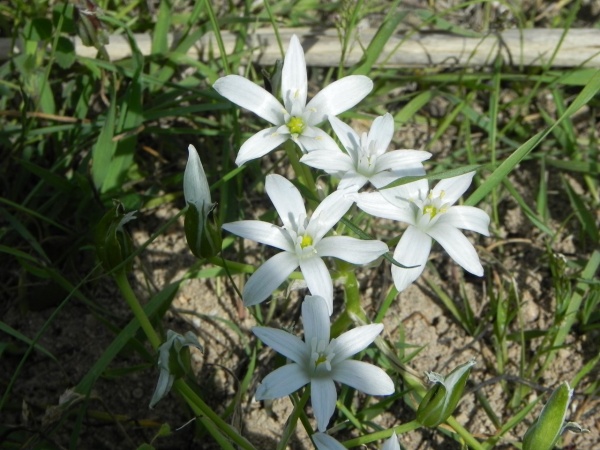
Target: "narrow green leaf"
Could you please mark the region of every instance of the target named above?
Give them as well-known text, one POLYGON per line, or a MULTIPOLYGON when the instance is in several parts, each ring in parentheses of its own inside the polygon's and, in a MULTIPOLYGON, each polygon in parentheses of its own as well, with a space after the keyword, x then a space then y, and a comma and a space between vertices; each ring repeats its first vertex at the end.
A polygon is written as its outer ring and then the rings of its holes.
MULTIPOLYGON (((77 392, 83 395, 87 395, 100 375, 103 373, 110 363, 133 337, 139 328, 139 323, 136 319, 132 319, 127 326, 125 326, 93 366, 75 388, 77 392)), ((144 308, 146 315, 150 318, 154 317, 157 311, 164 309, 167 304, 172 300, 179 287, 180 282, 176 282, 165 287, 152 298, 144 308)))
POLYGON ((420 93, 408 102, 394 117, 394 121, 402 124, 407 122, 422 108, 434 98, 437 93, 435 90, 428 90, 420 93))
POLYGON ((111 161, 116 150, 117 143, 113 141, 115 127, 116 111, 116 93, 113 92, 107 116, 97 141, 92 150, 92 163, 91 172, 95 187, 99 190, 102 188, 108 173, 111 161))
POLYGON ((550 132, 564 120, 568 118, 591 100, 600 89, 600 70, 583 89, 571 104, 556 122, 551 126, 533 136, 510 155, 479 187, 467 200, 464 204, 472 206, 476 205, 514 169, 516 165, 526 157, 533 149, 537 147, 550 132))
POLYGON ((57 64, 63 69, 67 69, 71 67, 74 63, 76 59, 75 53, 75 49, 72 41, 63 35, 58 38, 57 44, 56 51, 55 55, 57 64))
POLYGON ((33 248, 46 263, 50 264, 50 260, 49 258, 40 244, 37 240, 22 222, 16 217, 11 214, 4 208, 0 208, 0 217, 3 217, 9 224, 11 229, 17 232, 31 248, 33 248))
POLYGON ((25 39, 32 41, 41 41, 51 39, 53 27, 50 19, 38 17, 31 20, 26 23, 24 30, 24 35, 25 39))
POLYGON ((466 37, 482 37, 481 33, 476 32, 471 29, 464 28, 454 24, 442 17, 442 12, 436 12, 426 9, 417 9, 412 12, 425 22, 434 26, 437 30, 444 31, 466 37))
POLYGON ((54 355, 48 351, 42 346, 36 343, 32 340, 18 331, 11 327, 7 324, 1 321, 0 322, 0 331, 1 331, 25 343, 30 346, 32 346, 38 351, 48 357, 56 363, 58 364, 58 361, 54 355))
POLYGON ((355 75, 368 75, 379 57, 382 53, 385 46, 401 21, 405 18, 409 11, 401 11, 390 15, 387 17, 379 28, 366 50, 362 61, 358 67, 352 72, 355 75))
POLYGON ((563 170, 567 171, 584 173, 591 175, 596 175, 600 174, 600 162, 588 162, 582 161, 564 160, 560 160, 552 158, 547 158, 546 163, 550 166, 563 170))
POLYGON ((574 190, 570 183, 565 178, 561 176, 562 181, 569 198, 572 207, 581 225, 584 232, 591 238, 593 242, 597 244, 600 238, 598 227, 594 213, 590 209, 583 201, 580 196, 574 190))

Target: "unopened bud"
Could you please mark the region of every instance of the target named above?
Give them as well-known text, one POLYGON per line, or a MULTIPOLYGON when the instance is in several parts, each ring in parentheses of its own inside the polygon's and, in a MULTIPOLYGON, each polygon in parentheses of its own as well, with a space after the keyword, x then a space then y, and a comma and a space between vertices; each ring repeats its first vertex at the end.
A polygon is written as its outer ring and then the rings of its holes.
POLYGON ((468 362, 458 367, 445 377, 443 375, 433 372, 428 373, 429 381, 435 383, 428 391, 418 407, 417 414, 417 421, 423 425, 429 427, 435 427, 446 421, 454 411, 462 395, 472 367, 475 363, 474 358, 468 362))
POLYGON ((194 146, 189 145, 189 156, 184 175, 183 190, 188 209, 185 216, 185 233, 188 244, 193 254, 200 258, 212 257, 220 252, 222 243, 221 234, 221 229, 214 216, 211 221, 209 218, 214 206, 211 200, 209 185, 199 156, 194 146))
MULTIPOLYGON (((535 423, 528 429, 523 438, 523 450, 551 450, 566 427, 571 430, 575 429, 571 423, 565 425, 565 421, 566 415, 573 391, 567 382, 563 382, 559 387, 554 390, 550 398, 544 407, 535 423)), ((586 431, 579 427, 580 432, 586 431)))
POLYGON ((122 204, 116 203, 103 217, 96 228, 95 237, 97 254, 105 270, 109 271, 114 269, 128 259, 133 253, 133 246, 131 238, 124 228, 125 224, 135 219, 135 211, 124 213, 122 204))

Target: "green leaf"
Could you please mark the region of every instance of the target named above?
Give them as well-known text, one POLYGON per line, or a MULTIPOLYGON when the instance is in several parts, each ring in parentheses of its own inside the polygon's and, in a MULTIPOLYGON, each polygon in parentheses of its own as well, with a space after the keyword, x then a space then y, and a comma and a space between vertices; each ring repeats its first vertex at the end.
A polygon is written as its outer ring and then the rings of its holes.
POLYGON ((67 34, 71 35, 76 33, 76 28, 74 20, 74 6, 70 3, 65 5, 65 3, 58 3, 54 5, 52 13, 52 21, 55 27, 61 26, 60 31, 67 34))
POLYGON ((111 161, 117 147, 117 143, 113 140, 115 127, 116 107, 116 93, 112 94, 109 109, 103 126, 95 146, 92 148, 92 164, 91 171, 95 187, 100 190, 104 183, 108 173, 111 161))
POLYGON ((34 18, 26 23, 24 30, 24 36, 26 40, 33 41, 42 41, 50 39, 52 35, 53 29, 52 23, 50 19, 42 18, 34 18))
POLYGON ((591 238, 593 242, 597 244, 600 238, 598 227, 594 214, 587 205, 586 206, 581 197, 574 190, 570 183, 563 177, 561 177, 570 201, 572 207, 585 233, 591 238))
POLYGON ((74 63, 76 58, 74 45, 71 40, 64 36, 60 36, 57 41, 56 52, 55 54, 57 63, 61 68, 66 69, 70 68, 74 63))
POLYGON ((466 205, 473 206, 477 204, 499 184, 503 181, 512 170, 535 148, 536 148, 553 129, 565 120, 570 117, 593 98, 600 89, 600 72, 599 70, 566 110, 554 124, 544 130, 539 132, 514 151, 479 187, 476 191, 472 193, 465 203, 466 205))
MULTIPOLYGON (((110 363, 121 351, 130 340, 134 337, 140 326, 137 319, 132 319, 127 326, 125 326, 84 377, 75 388, 75 391, 83 395, 89 394, 94 384, 106 369, 110 363)), ((168 285, 155 295, 144 308, 144 311, 149 318, 154 317, 158 310, 162 310, 169 305, 179 287, 180 281, 172 284, 168 285)))
POLYGON ((435 90, 428 90, 420 93, 408 102, 394 117, 394 122, 405 123, 410 119, 422 108, 434 98, 436 94, 437 94, 435 90))
POLYGON ((36 350, 45 355, 58 364, 58 361, 55 356, 40 345, 36 343, 29 338, 18 331, 14 329, 4 322, 0 321, 0 331, 1 331, 17 339, 22 341, 28 345, 33 346, 36 350))
POLYGON ((374 64, 382 53, 385 46, 401 21, 405 18, 409 11, 401 11, 387 17, 377 31, 369 45, 365 51, 363 59, 360 64, 352 73, 355 75, 368 75, 371 71, 374 64))

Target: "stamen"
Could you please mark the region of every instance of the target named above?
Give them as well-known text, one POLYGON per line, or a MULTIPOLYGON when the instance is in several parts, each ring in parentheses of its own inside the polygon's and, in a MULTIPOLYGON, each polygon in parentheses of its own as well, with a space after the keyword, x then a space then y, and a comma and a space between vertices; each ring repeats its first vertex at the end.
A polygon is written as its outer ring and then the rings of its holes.
POLYGON ((303 249, 313 244, 313 238, 309 235, 303 235, 299 246, 303 249))

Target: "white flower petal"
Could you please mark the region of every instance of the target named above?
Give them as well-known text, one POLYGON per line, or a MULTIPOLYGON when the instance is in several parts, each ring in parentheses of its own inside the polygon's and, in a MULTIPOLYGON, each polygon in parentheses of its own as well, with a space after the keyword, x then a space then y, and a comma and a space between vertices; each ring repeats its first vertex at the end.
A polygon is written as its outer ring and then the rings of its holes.
POLYGON ((328 119, 334 132, 340 141, 342 145, 348 152, 354 161, 358 161, 358 152, 360 148, 360 138, 356 132, 348 125, 343 122, 335 116, 329 116, 328 119))
MULTIPOLYGON (((308 350, 306 344, 298 337, 282 330, 266 327, 253 327, 252 332, 265 344, 284 356, 301 365, 305 364, 308 350)), ((329 318, 327 315, 327 321, 329 325, 329 318)))
POLYGON ((332 437, 324 433, 318 432, 311 436, 314 443, 317 449, 318 450, 347 450, 344 446, 332 437))
POLYGON ((308 383, 310 379, 302 368, 298 364, 292 363, 281 367, 272 372, 264 378, 262 382, 258 387, 255 395, 256 401, 269 400, 284 397, 296 391, 308 383))
POLYGON ((405 208, 407 203, 408 202, 421 199, 425 199, 429 193, 429 189, 428 180, 422 179, 413 182, 387 189, 382 189, 379 191, 383 197, 391 203, 401 208, 405 208))
POLYGON ((294 251, 293 243, 289 241, 289 236, 286 231, 276 226, 269 223, 255 220, 245 220, 223 224, 222 228, 225 230, 238 236, 287 251, 294 251))
POLYGON ((236 75, 229 75, 219 79, 213 84, 213 88, 221 95, 236 104, 255 113, 260 117, 275 125, 279 125, 283 124, 283 118, 284 108, 276 98, 270 93, 258 85, 243 77, 236 75))
POLYGON ((329 315, 331 315, 333 311, 333 286, 331 277, 329 271, 321 258, 316 256, 311 258, 304 258, 300 259, 300 268, 307 284, 308 288, 313 296, 321 296, 326 302, 329 315))
POLYGON ((318 429, 321 431, 325 431, 330 420, 334 412, 337 395, 333 380, 329 378, 313 378, 311 381, 311 401, 315 417, 317 419, 318 429))
POLYGON ((371 184, 377 188, 379 192, 386 191, 385 187, 394 182, 402 178, 410 176, 419 176, 424 175, 425 171, 421 164, 407 165, 402 169, 398 169, 391 171, 381 171, 370 178, 371 184))
POLYGON ((465 174, 451 178, 444 179, 439 182, 432 191, 433 196, 439 196, 441 192, 444 192, 443 197, 444 202, 451 204, 454 204, 464 193, 469 187, 476 172, 470 172, 465 174))
POLYGON ((307 72, 304 53, 303 49, 297 36, 293 35, 290 40, 289 46, 285 55, 281 79, 282 95, 284 102, 287 111, 292 112, 292 98, 303 107, 306 105, 307 87, 307 72))
POLYGON ((449 225, 436 223, 427 233, 440 244, 453 260, 466 270, 471 273, 478 276, 482 276, 484 271, 474 247, 466 237, 456 228, 449 225))
POLYGON ((377 154, 380 155, 384 153, 388 147, 392 139, 394 131, 394 120, 391 114, 387 113, 384 115, 376 118, 373 122, 368 134, 368 141, 375 141, 375 149, 377 150, 377 154))
POLYGON ((314 295, 312 296, 306 296, 302 304, 302 318, 304 329, 305 341, 309 345, 314 337, 318 341, 322 340, 329 341, 330 337, 330 314, 325 299, 319 296, 314 295))
POLYGON ((316 244, 335 224, 337 224, 344 215, 353 204, 353 199, 345 193, 341 191, 336 191, 324 199, 319 205, 313 213, 307 227, 307 231, 313 238, 316 244))
POLYGON ((407 201, 402 209, 398 205, 390 203, 383 195, 381 191, 377 192, 361 193, 356 196, 356 203, 359 208, 369 214, 378 217, 404 222, 410 224, 415 224, 415 215, 407 201))
POLYGON ((366 184, 370 180, 367 177, 354 171, 354 169, 345 173, 340 181, 337 189, 341 191, 345 191, 349 192, 351 191, 356 192, 366 184))
POLYGON ((376 165, 376 171, 389 170, 406 169, 407 166, 412 168, 417 167, 421 167, 424 175, 424 170, 421 162, 427 160, 432 156, 429 152, 418 150, 396 150, 387 152, 377 158, 376 165))
POLYGON ((271 174, 266 177, 265 185, 265 189, 285 227, 289 229, 296 229, 298 226, 298 220, 300 216, 306 217, 306 210, 302 196, 296 187, 288 180, 284 177, 276 174, 271 174))
POLYGON ((244 306, 253 306, 263 301, 270 296, 275 289, 277 289, 298 266, 298 260, 294 254, 286 252, 282 252, 277 254, 265 262, 248 280, 244 288, 243 294, 244 306))
POLYGON ((327 171, 329 173, 340 171, 346 172, 353 169, 352 161, 349 156, 338 149, 337 151, 323 150, 319 150, 313 151, 302 156, 299 161, 311 167, 327 171))
POLYGON ((238 167, 251 160, 259 158, 265 155, 289 139, 289 135, 279 133, 278 130, 281 127, 272 127, 260 131, 256 133, 243 143, 239 151, 235 161, 238 167))
POLYGON ((396 433, 394 432, 392 436, 387 440, 385 442, 381 449, 382 450, 401 450, 396 433))
POLYGON ((301 147, 303 152, 308 152, 308 153, 319 150, 324 150, 333 152, 340 151, 338 144, 324 131, 322 129, 311 126, 307 126, 301 135, 298 136, 297 141, 301 147))
POLYGON ((353 107, 369 94, 373 87, 373 83, 370 78, 360 75, 351 75, 336 81, 319 92, 305 107, 312 112, 309 124, 314 125, 318 124, 327 119, 327 116, 335 116, 353 107))
POLYGON ((409 226, 405 231, 400 240, 394 252, 394 259, 405 266, 418 266, 413 268, 407 269, 401 268, 393 264, 391 270, 395 286, 399 292, 403 291, 414 281, 420 276, 424 269, 431 249, 431 238, 420 230, 413 226, 409 226))
POLYGON ((370 345, 383 330, 383 324, 370 324, 368 325, 360 326, 345 332, 337 338, 332 340, 329 347, 335 354, 335 355, 331 362, 332 366, 346 359, 363 350, 370 345))
POLYGON ((330 236, 322 239, 316 246, 319 256, 323 256, 335 257, 354 264, 366 264, 373 261, 388 251, 388 246, 380 240, 363 240, 346 236, 330 236))
POLYGON ((170 374, 169 370, 161 369, 159 374, 159 378, 153 395, 149 404, 149 408, 153 409, 156 404, 165 396, 167 395, 170 390, 175 379, 175 376, 170 374))
POLYGON ((436 224, 444 224, 459 228, 477 232, 485 236, 489 236, 489 231, 488 229, 490 221, 489 215, 484 211, 478 208, 469 206, 454 206, 449 208, 447 212, 441 215, 436 224))
POLYGON ((394 383, 387 373, 378 367, 361 361, 351 360, 345 360, 336 365, 332 372, 332 377, 339 382, 345 384, 369 395, 390 395, 395 392, 394 383))

